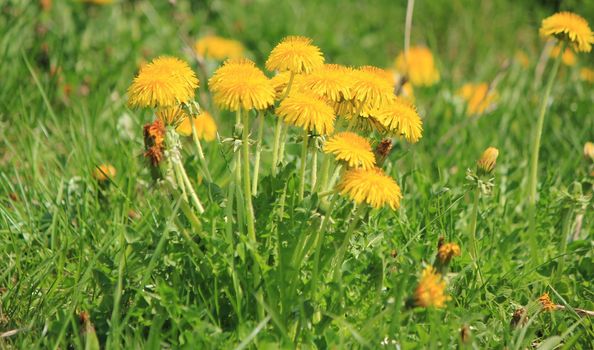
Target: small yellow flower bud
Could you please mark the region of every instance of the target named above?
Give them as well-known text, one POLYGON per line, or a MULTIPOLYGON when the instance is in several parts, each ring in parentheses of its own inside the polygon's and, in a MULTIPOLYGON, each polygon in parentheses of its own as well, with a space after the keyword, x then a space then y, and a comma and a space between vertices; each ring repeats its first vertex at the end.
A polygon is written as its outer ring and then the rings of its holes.
POLYGON ((102 164, 100 165, 94 169, 93 173, 93 177, 99 182, 103 182, 111 178, 115 177, 116 173, 116 169, 110 164, 102 164))
POLYGON ((478 161, 477 164, 479 171, 486 173, 491 173, 495 167, 497 158, 499 154, 498 149, 493 147, 488 147, 483 153, 481 157, 478 161))
POLYGON ((585 158, 590 160, 594 161, 594 143, 590 142, 586 142, 584 145, 583 153, 585 158))

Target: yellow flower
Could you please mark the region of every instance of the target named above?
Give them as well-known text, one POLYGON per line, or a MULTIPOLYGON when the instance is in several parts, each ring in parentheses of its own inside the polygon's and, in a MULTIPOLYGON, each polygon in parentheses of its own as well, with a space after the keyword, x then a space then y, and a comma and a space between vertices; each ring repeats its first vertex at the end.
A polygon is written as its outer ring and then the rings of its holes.
POLYGON ((369 169, 375 167, 375 157, 370 144, 366 139, 352 132, 342 132, 333 136, 327 140, 324 146, 324 152, 327 153, 334 154, 337 160, 344 161, 348 164, 349 167, 356 168, 369 169))
POLYGON ((367 116, 372 115, 373 111, 378 109, 383 105, 391 101, 394 95, 393 79, 389 78, 385 70, 371 66, 365 66, 351 72, 351 76, 353 80, 352 84, 351 93, 354 103, 355 111, 352 113, 357 114, 358 110, 360 115, 367 116))
POLYGON ((97 5, 107 5, 113 3, 113 0, 82 0, 82 2, 89 3, 97 5))
POLYGON ((594 161, 594 143, 590 142, 586 142, 584 145, 583 152, 585 158, 594 161))
MULTIPOLYGON (((291 73, 287 71, 281 72, 277 74, 271 79, 271 83, 275 91, 275 99, 280 100, 286 94, 286 90, 288 86, 288 83, 290 79, 291 73)), ((296 91, 300 90, 301 82, 304 76, 302 75, 295 75, 293 78, 293 82, 291 87, 291 91, 296 91)))
POLYGON ((350 199, 359 204, 364 202, 375 208, 380 208, 387 204, 393 210, 397 210, 400 205, 400 201, 402 197, 401 190, 397 183, 389 176, 384 173, 380 168, 374 167, 367 170, 354 168, 346 171, 343 176, 341 181, 338 185, 338 189, 342 195, 347 195, 350 199))
POLYGON ((186 116, 186 115, 182 107, 178 105, 179 106, 162 108, 157 109, 156 113, 156 117, 164 123, 162 124, 177 126, 186 116))
POLYGON ((461 252, 460 246, 455 243, 447 243, 441 245, 438 250, 438 257, 439 261, 443 264, 447 264, 452 258, 456 256, 460 256, 461 252))
POLYGON ((388 131, 397 135, 402 135, 408 142, 417 143, 422 136, 422 122, 415 108, 412 104, 400 97, 394 97, 390 103, 379 109, 375 116, 375 117, 388 131))
POLYGON ((327 64, 322 67, 303 77, 300 85, 300 89, 305 89, 311 91, 316 94, 324 97, 333 102, 338 102, 351 99, 350 87, 352 83, 351 74, 352 69, 336 64, 327 64))
POLYGON ((425 47, 411 47, 406 55, 403 51, 398 55, 395 62, 396 68, 399 72, 406 75, 414 86, 430 86, 439 81, 440 77, 439 71, 436 68, 433 55, 430 50, 425 47))
POLYGON ((246 110, 255 109, 261 110, 267 108, 274 103, 275 92, 271 82, 262 71, 257 68, 253 62, 247 59, 231 59, 226 61, 224 65, 218 69, 209 80, 209 88, 213 94, 213 98, 216 104, 232 111, 237 111, 240 107, 246 110))
POLYGON ((429 266, 423 270, 419 283, 415 291, 415 301, 417 306, 424 307, 432 307, 441 308, 445 306, 445 304, 450 298, 445 294, 446 284, 441 275, 435 271, 433 267, 429 266))
POLYGON ((312 40, 308 38, 300 36, 289 36, 285 38, 272 50, 266 63, 266 68, 270 71, 278 70, 279 72, 288 71, 298 74, 303 73, 309 73, 315 69, 321 67, 324 62, 324 58, 319 48, 312 44, 312 40))
MULTIPOLYGON (((571 66, 575 65, 576 61, 576 56, 573 52, 571 48, 566 48, 564 51, 561 59, 564 65, 571 66)), ((561 49, 561 47, 557 45, 551 50, 550 55, 552 58, 556 58, 559 54, 561 49)))
POLYGON ((594 83, 594 69, 588 68, 582 68, 580 71, 580 77, 581 79, 590 83, 594 83))
POLYGON ((194 98, 195 90, 199 86, 199 82, 195 74, 185 61, 172 57, 159 57, 142 67, 128 90, 129 105, 133 107, 169 107, 189 102, 194 98))
POLYGON ((488 147, 483 153, 481 157, 477 162, 478 169, 484 173, 488 173, 492 172, 496 164, 497 159, 499 152, 497 148, 492 147, 488 147))
POLYGON ((215 36, 206 36, 196 41, 194 48, 197 55, 206 58, 211 58, 217 60, 222 60, 228 58, 238 58, 242 56, 244 49, 242 44, 238 41, 215 36))
POLYGON ((538 298, 538 301, 541 305, 544 311, 554 311, 556 308, 556 306, 552 301, 548 293, 546 292, 538 298))
POLYGON ((586 20, 580 16, 576 14, 568 12, 560 12, 546 18, 542 22, 540 30, 540 35, 546 37, 550 36, 555 37, 560 40, 567 40, 577 52, 590 52, 592 45, 594 42, 594 36, 586 20))
POLYGON ((463 98, 467 103, 467 115, 470 116, 478 115, 482 114, 494 105, 498 97, 498 96, 494 91, 490 91, 489 84, 485 83, 476 84, 468 83, 463 85, 461 89, 459 89, 457 94, 463 98))
POLYGON ((192 136, 191 118, 194 122, 194 127, 198 138, 202 139, 208 142, 213 141, 216 137, 217 131, 217 127, 215 122, 211 115, 207 111, 204 111, 194 118, 186 117, 176 129, 178 133, 184 136, 192 136))
POLYGON ((103 182, 109 179, 110 179, 114 178, 116 174, 116 170, 115 167, 110 164, 106 163, 102 164, 95 168, 92 175, 99 182, 103 182))
POLYGON ((333 109, 320 97, 311 93, 301 92, 296 92, 291 94, 281 102, 279 106, 276 110, 276 114, 290 124, 301 127, 305 130, 312 131, 314 130, 321 135, 333 133, 334 129, 334 123, 335 117, 333 109))

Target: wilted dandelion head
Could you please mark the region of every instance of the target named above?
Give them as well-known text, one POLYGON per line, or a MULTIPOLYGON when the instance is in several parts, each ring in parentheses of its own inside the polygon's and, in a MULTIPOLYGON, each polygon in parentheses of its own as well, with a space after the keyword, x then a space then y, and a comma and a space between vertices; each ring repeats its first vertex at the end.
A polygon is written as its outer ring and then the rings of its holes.
POLYGON ((324 62, 324 58, 319 48, 312 44, 312 40, 308 38, 300 36, 288 36, 281 41, 271 52, 266 62, 266 68, 270 71, 277 70, 281 72, 285 71, 289 71, 296 74, 309 73, 322 66, 324 62))
POLYGON ((209 87, 213 94, 213 98, 216 104, 231 111, 237 111, 240 107, 246 110, 255 109, 260 110, 268 108, 274 103, 275 92, 271 82, 255 64, 250 60, 244 58, 240 59, 230 59, 225 62, 223 66, 218 69, 209 80, 209 87))
POLYGON ((175 126, 179 125, 184 118, 186 118, 186 115, 182 107, 179 104, 178 106, 161 108, 157 109, 155 113, 157 118, 162 121, 164 125, 171 125, 175 126))
POLYGON ((338 102, 351 99, 351 95, 350 88, 352 84, 351 73, 352 69, 347 67, 335 64, 327 64, 309 74, 303 77, 299 88, 308 90, 333 102, 338 102))
POLYGON ((161 161, 164 155, 164 150, 165 128, 164 122, 157 118, 154 122, 145 125, 143 129, 144 138, 145 150, 144 156, 150 161, 153 166, 157 166, 161 161))
POLYGON ((487 174, 492 172, 496 164, 499 153, 498 149, 494 147, 488 147, 483 153, 480 158, 477 162, 477 166, 479 171, 487 174))
POLYGON ((375 167, 375 157, 370 144, 366 139, 352 132, 342 132, 332 136, 332 137, 327 140, 324 146, 324 152, 326 153, 333 154, 337 160, 346 162, 350 168, 356 168, 369 169, 375 167))
POLYGON ((418 86, 430 86, 439 81, 440 77, 439 71, 436 68, 433 55, 429 49, 425 47, 420 46, 418 47, 411 47, 406 54, 403 52, 398 55, 395 61, 396 68, 400 73, 405 74, 413 85, 418 86))
POLYGON ((402 196, 400 187, 392 178, 384 173, 380 168, 375 167, 368 169, 354 168, 346 171, 337 187, 341 194, 346 195, 352 200, 359 204, 364 202, 376 209, 387 205, 393 210, 398 210, 402 196))
POLYGON ((194 97, 195 89, 199 87, 199 82, 195 74, 186 62, 174 57, 169 57, 163 56, 155 59, 142 67, 128 90, 128 102, 131 107, 170 107, 191 101, 194 97))
POLYGON ((242 56, 244 51, 243 45, 238 41, 215 36, 206 36, 196 41, 194 48, 197 55, 204 58, 209 58, 217 60, 222 60, 228 58, 238 58, 242 56))
POLYGON ((555 37, 560 40, 564 40, 571 44, 574 49, 579 52, 590 52, 591 48, 594 43, 594 35, 587 22, 585 19, 578 15, 570 12, 560 12, 543 19, 539 32, 541 36, 548 37, 555 37))
POLYGON ((439 260, 442 264, 446 264, 449 263, 452 258, 456 256, 460 256, 461 252, 461 250, 458 244, 454 243, 446 243, 444 244, 443 244, 439 247, 437 256, 439 260))
POLYGON ((491 90, 489 84, 485 83, 474 84, 472 83, 466 83, 458 90, 457 94, 465 100, 467 104, 466 114, 469 116, 479 115, 484 113, 493 106, 499 96, 495 92, 491 90))
POLYGON ((404 137, 408 142, 417 143, 422 136, 423 129, 421 119, 414 105, 404 99, 399 97, 394 97, 391 102, 385 105, 376 112, 375 117, 384 127, 388 131, 393 134, 404 137))
POLYGON ((588 160, 594 161, 594 143, 590 142, 586 142, 584 145, 583 152, 584 157, 588 160))
POLYGON ((433 267, 429 266, 423 270, 419 283, 415 291, 415 302, 418 307, 432 307, 441 308, 445 306, 445 304, 450 298, 445 294, 446 284, 442 277, 433 267))
POLYGON ((552 301, 548 293, 544 292, 538 299, 538 301, 541 305, 544 311, 554 311, 556 308, 556 306, 552 301))
POLYGON ((212 141, 216 138, 217 130, 217 125, 209 112, 203 111, 200 114, 192 118, 186 117, 176 129, 178 133, 184 136, 192 136, 192 128, 191 121, 193 120, 194 124, 194 128, 196 132, 197 137, 204 140, 208 142, 212 141))
POLYGON ((105 163, 98 166, 94 169, 92 174, 95 179, 99 182, 103 182, 115 177, 116 173, 116 169, 113 165, 106 163, 105 163))
POLYGON ((291 94, 281 102, 279 106, 276 110, 277 115, 282 118, 288 123, 302 128, 309 131, 315 131, 320 134, 331 134, 334 130, 334 125, 335 115, 333 109, 320 97, 314 94, 305 92, 296 92, 291 94))
POLYGON ((363 66, 351 73, 352 81, 351 95, 355 103, 355 108, 363 115, 369 116, 375 110, 379 108, 384 104, 388 103, 393 98, 393 79, 391 79, 385 70, 371 66, 363 66))
MULTIPOLYGON (((563 53, 561 59, 563 63, 567 66, 571 66, 575 65, 576 61, 576 56, 572 50, 571 48, 566 48, 563 53)), ((562 48, 558 45, 551 50, 550 55, 553 58, 557 58, 560 53, 561 49, 562 48)))
POLYGON ((591 83, 594 83, 594 69, 593 69, 585 67, 581 69, 580 70, 580 78, 584 81, 591 83))

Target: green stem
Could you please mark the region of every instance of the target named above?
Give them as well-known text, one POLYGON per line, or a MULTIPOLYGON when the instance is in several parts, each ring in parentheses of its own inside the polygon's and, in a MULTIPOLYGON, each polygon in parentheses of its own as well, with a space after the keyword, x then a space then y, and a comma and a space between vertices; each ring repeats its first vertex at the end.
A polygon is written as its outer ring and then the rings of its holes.
POLYGON ((278 161, 280 163, 282 163, 284 159, 285 149, 288 131, 289 130, 289 126, 284 124, 282 130, 281 135, 280 146, 279 150, 278 161))
POLYGON ((200 161, 202 166, 202 170, 206 178, 209 182, 212 182, 212 177, 210 173, 202 147, 198 137, 194 123, 195 118, 193 115, 189 115, 190 119, 192 132, 192 136, 194 144, 195 144, 198 155, 200 161))
POLYGON ((183 166, 180 161, 174 161, 176 162, 183 180, 183 182, 188 192, 189 192, 190 198, 193 204, 196 208, 200 214, 204 213, 204 209, 191 183, 183 166))
POLYGON ((571 234, 572 220, 574 212, 571 208, 565 210, 562 223, 563 222, 561 239, 560 246, 560 256, 558 266, 557 266, 553 281, 552 283, 559 280, 564 270, 565 256, 567 252, 567 246, 568 240, 571 234))
POLYGON ((308 143, 309 139, 309 134, 307 130, 305 130, 304 133, 303 137, 301 157, 300 172, 300 181, 299 194, 299 198, 301 201, 304 197, 305 183, 305 175, 307 160, 308 143))
POLYGON ((261 157, 262 145, 264 129, 264 112, 259 112, 259 124, 257 138, 256 153, 255 158, 254 171, 254 175, 252 186, 252 192, 254 195, 257 194, 258 184, 259 172, 261 157))
POLYGON ((317 183, 317 165, 318 151, 316 147, 314 147, 312 154, 312 160, 311 181, 311 189, 312 193, 315 191, 317 183))
POLYGON ((311 282, 310 285, 310 289, 314 294, 317 289, 317 285, 319 277, 319 271, 320 257, 324 239, 326 230, 329 222, 331 218, 331 214, 334 208, 339 197, 339 195, 335 194, 332 199, 329 206, 327 211, 324 217, 317 235, 315 243, 314 264, 311 282))
POLYGON ((283 124, 282 118, 278 117, 277 116, 277 121, 274 132, 273 152, 272 159, 272 172, 271 172, 273 176, 276 176, 277 170, 278 159, 280 142, 281 134, 281 132, 283 124))
POLYGON ((356 227, 360 220, 360 217, 364 209, 364 204, 361 204, 356 210, 353 219, 350 224, 348 228, 341 246, 336 256, 334 267, 334 276, 333 278, 334 282, 340 285, 340 282, 342 278, 342 265, 344 261, 345 255, 352 235, 356 227))
POLYGON ((469 231, 469 246, 471 257, 473 261, 474 266, 478 273, 480 280, 482 284, 482 277, 480 273, 478 262, 478 254, 476 234, 477 225, 478 217, 478 210, 481 192, 479 187, 477 186, 474 196, 473 208, 472 209, 470 226, 469 231))
POLYGON ((317 184, 316 189, 317 191, 322 190, 322 191, 326 189, 327 184, 329 176, 330 169, 332 156, 324 153, 323 155, 323 159, 321 167, 321 175, 320 180, 317 184))

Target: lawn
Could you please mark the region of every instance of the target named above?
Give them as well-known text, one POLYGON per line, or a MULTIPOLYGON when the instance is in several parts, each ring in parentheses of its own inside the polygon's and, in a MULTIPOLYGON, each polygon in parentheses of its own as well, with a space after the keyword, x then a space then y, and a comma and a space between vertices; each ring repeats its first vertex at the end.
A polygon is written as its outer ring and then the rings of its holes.
MULTIPOLYGON (((594 25, 594 1, 431 0, 307 1, 239 0, 124 0, 102 1, 0 0, 0 349, 247 349, 376 348, 409 349, 593 349, 594 340, 594 144, 594 88, 594 54, 570 36, 538 35, 544 19, 562 11, 574 12, 588 22, 569 19, 576 29, 594 25), (332 97, 318 81, 330 75, 340 86, 332 97), (286 60, 301 53, 306 61, 286 60), (206 42, 219 36, 233 41, 206 42), (217 57, 216 49, 232 50, 217 57)), ((593 44, 592 32, 578 32, 593 44)))

